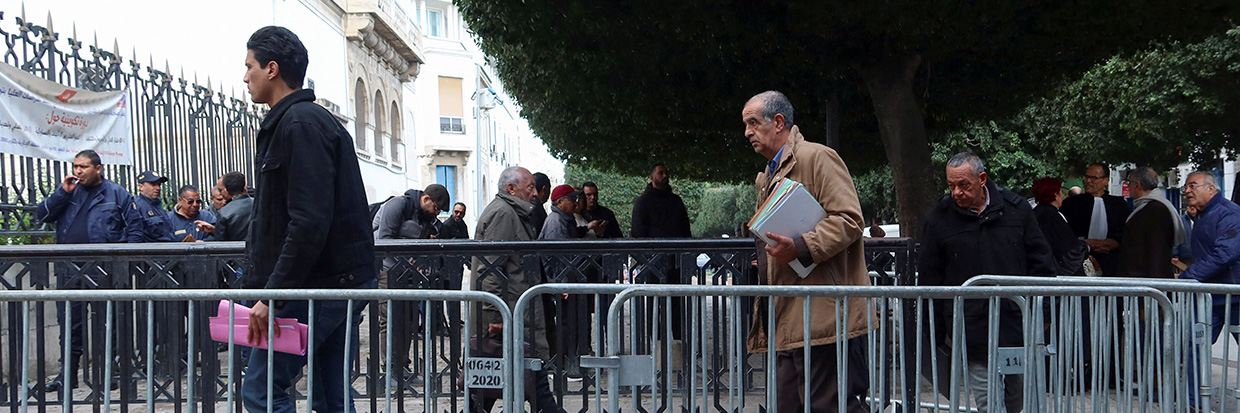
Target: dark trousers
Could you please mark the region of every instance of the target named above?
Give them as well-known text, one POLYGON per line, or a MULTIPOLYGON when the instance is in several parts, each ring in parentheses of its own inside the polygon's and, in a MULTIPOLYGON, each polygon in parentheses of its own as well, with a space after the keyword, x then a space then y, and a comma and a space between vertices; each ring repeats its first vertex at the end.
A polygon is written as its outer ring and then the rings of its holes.
POLYGON ((862 401, 869 388, 868 362, 866 342, 866 336, 862 335, 847 341, 847 371, 840 371, 836 356, 837 344, 827 344, 810 347, 810 369, 807 375, 804 368, 805 354, 804 349, 785 350, 776 352, 777 407, 780 412, 803 412, 807 402, 812 412, 838 412, 840 393, 840 378, 847 378, 844 384, 845 412, 868 412, 870 408, 862 401), (805 380, 809 381, 809 394, 805 394, 805 380))
MULTIPOLYGON (((56 306, 56 315, 61 335, 60 340, 61 346, 58 356, 60 360, 63 374, 66 378, 75 377, 80 366, 81 357, 84 351, 84 343, 86 335, 86 322, 89 315, 88 305, 92 310, 96 308, 94 302, 85 302, 75 301, 71 302, 57 301, 56 306), (70 360, 64 360, 64 344, 70 345, 70 360), (66 324, 66 313, 71 314, 71 320, 66 324)), ((56 272, 56 289, 63 290, 83 289, 83 284, 70 282, 72 278, 68 273, 69 269, 64 266, 59 266, 56 272)), ((84 276, 96 282, 102 281, 94 276, 84 276)), ((84 263, 73 264, 80 267, 84 263)))

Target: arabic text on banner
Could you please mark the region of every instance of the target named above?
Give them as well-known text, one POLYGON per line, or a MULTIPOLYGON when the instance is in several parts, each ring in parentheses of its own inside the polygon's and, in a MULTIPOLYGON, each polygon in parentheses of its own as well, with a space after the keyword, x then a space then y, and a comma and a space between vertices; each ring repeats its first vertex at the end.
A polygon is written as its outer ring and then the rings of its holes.
POLYGON ((128 96, 124 91, 96 92, 68 87, 34 76, 8 64, 0 63, 0 153, 5 153, 70 162, 77 153, 86 149, 96 150, 104 164, 121 164, 128 165, 133 163, 133 147, 128 96))

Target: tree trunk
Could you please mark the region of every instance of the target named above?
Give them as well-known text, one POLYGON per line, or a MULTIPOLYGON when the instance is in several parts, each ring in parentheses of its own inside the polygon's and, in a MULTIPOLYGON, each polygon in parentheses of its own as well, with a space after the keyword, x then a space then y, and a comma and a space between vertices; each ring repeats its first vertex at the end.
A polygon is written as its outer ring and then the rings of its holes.
POLYGON ((824 106, 825 114, 825 145, 838 151, 840 142, 840 129, 841 117, 838 99, 838 93, 832 93, 827 99, 824 106))
POLYGON ((913 77, 921 62, 921 56, 913 53, 899 53, 883 50, 871 60, 853 66, 865 81, 872 99, 886 155, 892 170, 894 190, 896 195, 901 237, 919 238, 925 214, 943 194, 934 180, 931 167, 930 148, 927 140, 924 121, 913 90, 913 77))

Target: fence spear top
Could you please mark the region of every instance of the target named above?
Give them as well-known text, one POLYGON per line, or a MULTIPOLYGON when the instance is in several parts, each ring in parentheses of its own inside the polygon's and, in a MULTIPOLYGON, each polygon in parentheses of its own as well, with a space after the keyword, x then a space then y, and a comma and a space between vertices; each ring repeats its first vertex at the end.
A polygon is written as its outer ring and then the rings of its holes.
POLYGON ((55 39, 55 33, 53 27, 51 13, 49 9, 47 17, 47 31, 49 38, 55 39))

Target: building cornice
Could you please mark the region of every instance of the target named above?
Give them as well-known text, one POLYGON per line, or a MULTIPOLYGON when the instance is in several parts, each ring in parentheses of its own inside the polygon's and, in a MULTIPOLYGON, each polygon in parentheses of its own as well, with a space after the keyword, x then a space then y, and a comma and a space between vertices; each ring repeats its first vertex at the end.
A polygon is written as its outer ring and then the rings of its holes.
POLYGON ((345 27, 346 38, 375 56, 392 70, 402 82, 407 82, 417 77, 420 71, 420 65, 426 61, 421 46, 421 33, 405 13, 391 0, 347 0, 348 14, 345 27))

